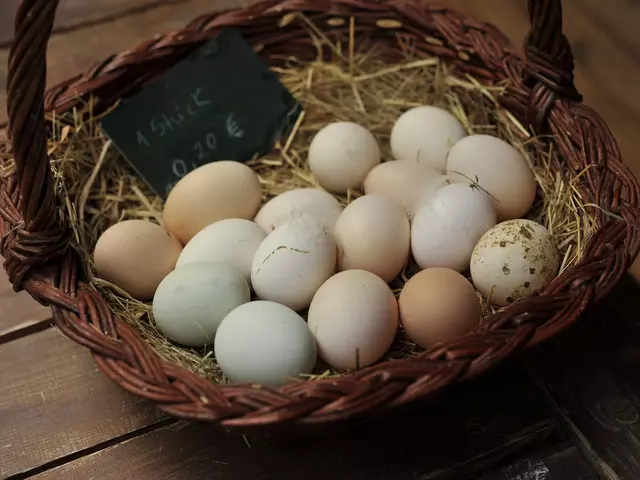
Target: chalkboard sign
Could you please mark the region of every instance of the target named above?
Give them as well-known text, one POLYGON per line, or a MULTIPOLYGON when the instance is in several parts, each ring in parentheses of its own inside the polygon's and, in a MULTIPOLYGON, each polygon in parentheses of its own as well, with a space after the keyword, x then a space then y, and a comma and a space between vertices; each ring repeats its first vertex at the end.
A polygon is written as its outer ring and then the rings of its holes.
POLYGON ((220 160, 232 160, 245 162, 269 152, 278 140, 290 132, 301 112, 301 106, 235 29, 227 29, 129 98, 124 100, 101 121, 102 129, 152 189, 165 198, 176 182, 190 171, 204 164, 220 160))

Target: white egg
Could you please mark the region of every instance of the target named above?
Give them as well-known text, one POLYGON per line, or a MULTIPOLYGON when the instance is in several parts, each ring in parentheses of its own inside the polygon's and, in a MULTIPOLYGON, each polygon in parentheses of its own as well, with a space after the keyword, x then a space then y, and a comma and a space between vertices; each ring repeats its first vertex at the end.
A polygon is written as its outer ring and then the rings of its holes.
POLYGON ((364 183, 364 191, 367 195, 371 194, 384 196, 403 206, 408 213, 412 214, 418 202, 427 195, 433 193, 446 184, 447 178, 438 172, 430 166, 424 163, 407 160, 408 161, 387 161, 375 167, 368 175, 364 183))
POLYGON ((186 264, 174 270, 161 282, 154 296, 152 308, 156 326, 160 332, 173 341, 186 346, 195 347, 213 344, 217 329, 225 316, 234 309, 250 300, 250 290, 246 281, 237 268, 222 263, 206 262, 186 264))
POLYGON ((549 232, 544 226, 529 220, 516 219, 500 223, 483 235, 474 249, 471 261, 471 277, 478 291, 496 305, 505 306, 521 299, 547 286, 556 276, 560 265, 561 257, 549 232))
POLYGON ((349 122, 335 122, 326 126, 318 132, 311 142, 308 154, 309 167, 321 186, 330 191, 342 194, 346 193, 350 188, 359 189, 370 170, 381 162, 381 154, 379 146, 374 136, 365 128, 355 123, 349 122))
POLYGON ((496 213, 488 195, 480 190, 461 183, 455 183, 441 188, 422 205, 417 210, 412 222, 411 239, 411 250, 416 263, 423 269, 435 267, 442 267, 462 272, 468 270, 473 249, 482 235, 496 224, 496 213))
POLYGON ((446 170, 446 160, 450 149, 458 141, 467 135, 461 123, 452 114, 445 110, 434 106, 419 106, 411 109, 402 114, 395 123, 391 133, 390 143, 393 156, 398 160, 409 160, 428 164, 441 173, 446 170))
POLYGON ((262 207, 254 219, 255 223, 268 233, 283 224, 307 215, 315 218, 324 226, 332 230, 343 208, 334 196, 322 190, 311 188, 301 188, 288 191, 273 198, 262 207))
POLYGON ((398 326, 398 307, 397 302, 389 286, 375 274, 361 270, 349 270, 337 274, 327 281, 317 292, 311 304, 308 315, 308 325, 317 342, 319 356, 332 367, 343 369, 353 369, 365 367, 378 361, 387 351, 393 343, 398 326))
POLYGON ((263 242, 258 249, 252 263, 252 282, 255 293, 262 299, 276 302, 287 306, 297 311, 307 308, 318 288, 335 272, 336 258, 336 243, 329 231, 308 216, 277 227, 263 242))
POLYGON ((355 269, 366 270, 379 276, 386 282, 392 281, 402 270, 408 260, 410 247, 410 223, 405 211, 400 205, 385 197, 377 195, 366 195, 357 199, 347 206, 337 221, 334 234, 338 248, 338 271, 355 269))
POLYGON ((317 359, 316 343, 305 321, 297 313, 285 306, 270 301, 256 301, 240 306, 228 314, 220 326, 215 341, 214 352, 219 366, 227 378, 234 383, 245 383, 260 384, 272 387, 279 387, 291 381, 302 374, 310 374, 314 367, 317 359))
POLYGON ((193 237, 184 248, 176 263, 178 267, 191 263, 206 261, 218 262, 228 264, 237 268, 249 283, 251 279, 251 264, 256 251, 267 235, 265 231, 253 222, 243 219, 226 219, 214 223, 206 227, 193 237))
POLYGON ((523 217, 531 207, 535 199, 537 185, 532 171, 522 154, 513 146, 499 138, 488 135, 470 135, 454 145, 449 154, 447 164, 450 180, 465 183, 476 183, 492 197, 499 221, 523 217))

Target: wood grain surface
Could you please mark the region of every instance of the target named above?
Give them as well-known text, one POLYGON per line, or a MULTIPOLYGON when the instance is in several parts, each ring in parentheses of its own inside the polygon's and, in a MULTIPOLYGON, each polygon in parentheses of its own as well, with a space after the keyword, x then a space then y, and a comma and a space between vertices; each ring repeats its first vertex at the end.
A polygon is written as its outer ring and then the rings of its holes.
POLYGON ((640 476, 640 290, 631 278, 626 278, 609 298, 592 310, 565 335, 552 341, 536 352, 534 360, 529 363, 541 385, 547 390, 549 397, 568 426, 576 435, 587 439, 588 453, 594 455, 601 468, 601 475, 609 477, 611 468, 621 480, 637 480, 640 476))
POLYGON ((158 421, 162 418, 155 407, 127 393, 114 384, 98 370, 87 350, 62 336, 55 329, 49 329, 0 346, 0 372, 2 380, 0 384, 0 478, 28 471, 61 458, 129 433, 158 421))
POLYGON ((47 327, 51 316, 50 309, 39 304, 26 292, 16 293, 10 284, 4 269, 0 269, 0 344, 1 344, 47 327))
POLYGON ((397 480, 414 479, 462 480, 494 467, 510 454, 560 437, 556 421, 518 364, 495 372, 480 382, 475 382, 453 389, 428 408, 361 425, 347 431, 311 437, 279 438, 245 438, 229 435, 203 424, 182 422, 150 432, 90 456, 73 461, 35 477, 39 480, 48 479, 85 480, 89 478, 104 480, 121 480, 122 473, 113 465, 126 465, 127 475, 136 480, 154 480, 158 479, 191 480, 198 478, 214 480, 302 479, 397 480))

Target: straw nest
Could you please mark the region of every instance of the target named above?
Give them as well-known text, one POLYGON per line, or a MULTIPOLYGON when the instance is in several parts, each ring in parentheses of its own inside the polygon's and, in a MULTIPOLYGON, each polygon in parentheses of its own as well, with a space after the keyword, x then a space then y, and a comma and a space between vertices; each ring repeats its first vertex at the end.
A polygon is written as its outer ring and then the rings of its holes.
MULTIPOLYGON (((560 169, 555 153, 542 139, 534 137, 507 112, 499 108, 497 99, 503 87, 482 85, 472 77, 455 75, 437 58, 419 58, 405 45, 404 60, 393 64, 385 63, 381 48, 365 40, 343 44, 328 38, 306 18, 301 16, 297 20, 305 23, 318 51, 317 59, 308 63, 289 59, 275 70, 283 83, 303 105, 305 111, 290 136, 275 147, 272 153, 250 163, 260 178, 265 201, 287 190, 303 187, 319 187, 306 165, 307 150, 313 135, 330 121, 354 121, 370 129, 379 140, 385 160, 389 160, 389 135, 396 119, 408 108, 425 104, 440 106, 452 112, 470 133, 486 133, 505 139, 524 153, 534 171, 539 187, 538 199, 527 217, 546 226, 554 237, 563 256, 561 272, 579 260, 587 240, 595 230, 593 206, 585 204, 577 187, 580 174, 571 177, 560 169)), ((111 225, 126 219, 144 219, 162 224, 162 202, 133 171, 102 133, 94 119, 86 120, 75 111, 63 116, 49 118, 52 133, 49 149, 58 193, 74 234, 75 246, 85 260, 88 278, 107 300, 115 312, 133 325, 160 356, 197 372, 215 382, 225 381, 210 349, 195 350, 180 347, 168 341, 155 329, 150 305, 135 300, 119 289, 95 276, 92 259, 93 248, 100 234, 111 225)), ((400 333, 387 357, 413 356, 420 350, 400 333)), ((397 294, 416 269, 411 263, 392 285, 397 294)), ((5 175, 13 171, 12 160, 5 145, 3 161, 5 175)), ((338 198, 345 205, 362 194, 357 190, 338 198)), ((340 374, 320 366, 315 373, 322 376, 340 374)), ((485 305, 485 314, 490 314, 492 307, 485 305)))

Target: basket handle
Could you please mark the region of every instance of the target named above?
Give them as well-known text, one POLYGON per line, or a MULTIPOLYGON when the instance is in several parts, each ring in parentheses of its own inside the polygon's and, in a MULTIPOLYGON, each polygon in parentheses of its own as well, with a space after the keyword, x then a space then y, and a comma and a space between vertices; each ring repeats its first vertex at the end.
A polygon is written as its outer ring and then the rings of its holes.
MULTIPOLYGON (((44 117, 44 99, 46 75, 46 50, 59 0, 21 0, 15 20, 15 38, 10 50, 7 89, 7 100, 9 119, 9 132, 17 169, 17 183, 21 196, 17 205, 22 214, 24 224, 21 228, 29 242, 23 250, 32 262, 37 264, 35 242, 41 241, 50 243, 53 237, 60 237, 63 227, 59 219, 52 175, 47 152, 47 130, 44 117)), ((573 60, 568 43, 562 32, 562 19, 561 0, 528 0, 528 6, 531 28, 526 40, 527 67, 524 79, 533 92, 552 92, 535 100, 537 117, 543 114, 557 94, 574 98, 578 95, 573 86, 573 60)))

